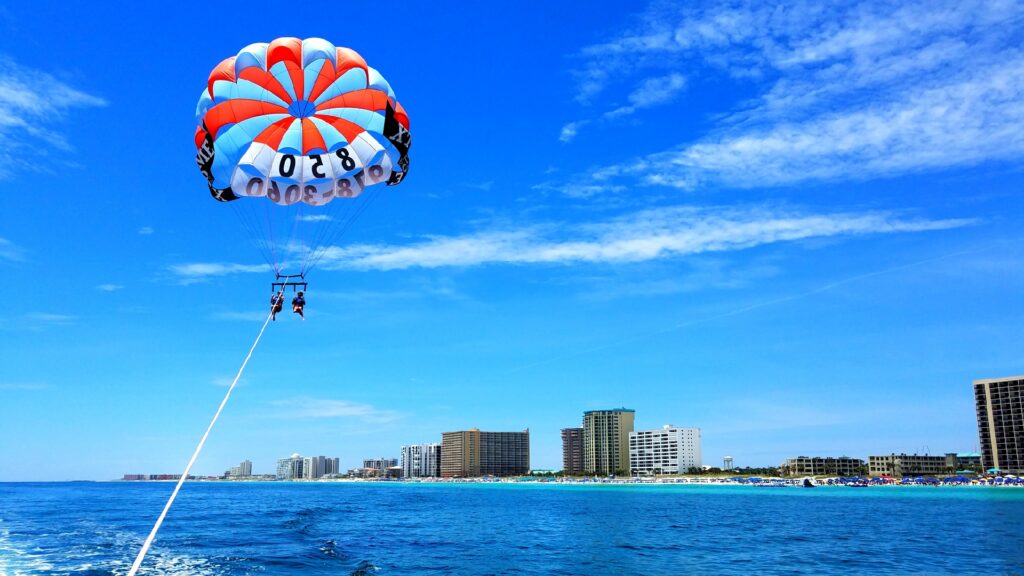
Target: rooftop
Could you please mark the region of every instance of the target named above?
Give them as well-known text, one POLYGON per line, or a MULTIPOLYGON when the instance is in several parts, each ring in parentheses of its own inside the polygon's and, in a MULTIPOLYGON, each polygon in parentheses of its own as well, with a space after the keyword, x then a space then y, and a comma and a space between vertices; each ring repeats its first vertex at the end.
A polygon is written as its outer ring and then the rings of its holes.
POLYGON ((1019 376, 1012 376, 995 378, 985 379, 977 379, 973 381, 973 385, 976 385, 990 383, 996 383, 1014 381, 1024 380, 1024 375, 1019 376))

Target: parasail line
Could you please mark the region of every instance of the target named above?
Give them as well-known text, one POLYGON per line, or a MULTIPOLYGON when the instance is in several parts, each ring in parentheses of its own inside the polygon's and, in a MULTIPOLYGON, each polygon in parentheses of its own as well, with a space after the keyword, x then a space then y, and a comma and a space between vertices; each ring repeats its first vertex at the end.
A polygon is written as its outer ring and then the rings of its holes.
POLYGON ((314 268, 326 254, 330 247, 330 245, 344 237, 348 230, 362 215, 372 205, 379 195, 380 187, 378 186, 371 189, 367 200, 360 205, 350 219, 345 222, 343 226, 325 241, 318 254, 306 268, 308 270, 314 268))
POLYGON ((230 386, 183 472, 174 489, 143 545, 127 575, 134 576, 142 563, 156 535, 184 482, 187 478, 191 469, 198 457, 211 431, 222 412, 232 392, 242 375, 274 313, 272 303, 271 310, 230 386))

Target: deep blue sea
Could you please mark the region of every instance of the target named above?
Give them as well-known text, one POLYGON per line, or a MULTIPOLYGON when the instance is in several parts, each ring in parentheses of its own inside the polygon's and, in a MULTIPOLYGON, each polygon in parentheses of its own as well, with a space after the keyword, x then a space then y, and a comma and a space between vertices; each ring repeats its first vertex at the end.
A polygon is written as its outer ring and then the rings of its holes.
MULTIPOLYGON (((186 483, 139 574, 183 575, 556 574, 560 575, 669 574, 1024 574, 1024 489, 980 487, 762 488, 741 486, 333 483, 186 483)), ((33 574, 124 575, 173 486, 169 483, 0 483, 0 575, 33 574)))

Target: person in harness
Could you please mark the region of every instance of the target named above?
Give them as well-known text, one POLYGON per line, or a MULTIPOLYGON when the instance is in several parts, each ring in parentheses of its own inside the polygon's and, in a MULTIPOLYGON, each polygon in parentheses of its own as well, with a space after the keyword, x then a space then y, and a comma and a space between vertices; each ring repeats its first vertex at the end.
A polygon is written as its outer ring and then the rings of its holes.
POLYGON ((283 290, 272 295, 271 300, 272 311, 272 315, 271 319, 276 322, 276 314, 282 310, 283 304, 283 290))
POLYGON ((299 291, 297 295, 292 299, 293 313, 299 314, 304 321, 304 314, 303 310, 306 302, 302 291, 299 291))

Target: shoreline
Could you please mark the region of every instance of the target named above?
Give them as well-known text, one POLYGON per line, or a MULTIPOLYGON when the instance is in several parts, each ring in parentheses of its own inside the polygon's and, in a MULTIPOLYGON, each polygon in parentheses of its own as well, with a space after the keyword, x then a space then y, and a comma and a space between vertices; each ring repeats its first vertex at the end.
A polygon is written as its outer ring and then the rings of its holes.
MULTIPOLYGON (((875 479, 830 477, 772 478, 765 477, 739 478, 666 477, 658 478, 553 478, 549 477, 465 478, 425 478, 403 479, 363 478, 332 478, 281 480, 269 478, 232 478, 198 477, 187 481, 188 483, 273 484, 328 484, 332 483, 353 484, 458 485, 501 484, 585 486, 739 486, 767 488, 866 487, 950 487, 971 488, 975 487, 1024 488, 1024 478, 987 478, 945 481, 935 478, 908 478, 900 481, 875 479), (808 487, 804 483, 805 479, 814 484, 808 487)), ((114 479, 110 480, 72 480, 0 482, 0 484, 39 483, 86 483, 145 484, 176 483, 178 479, 142 479, 134 480, 114 479)))

